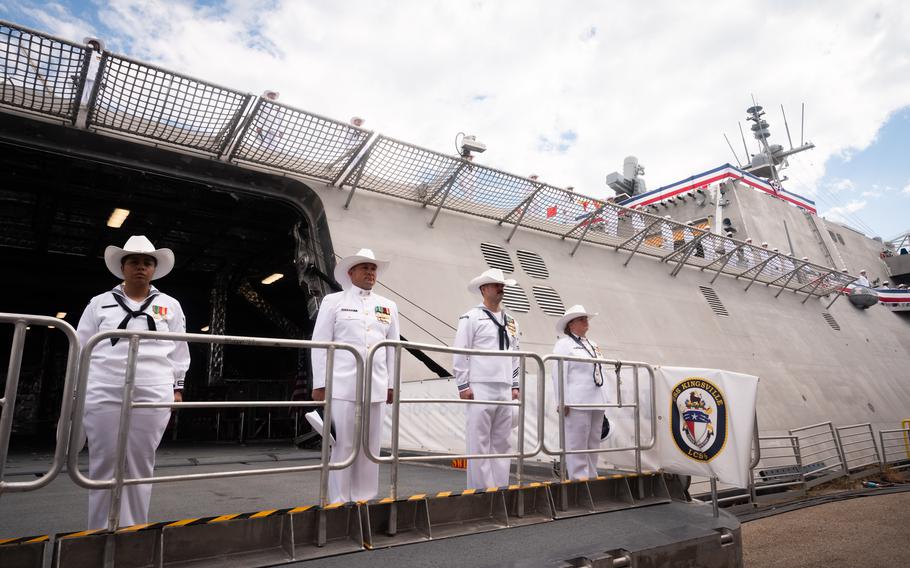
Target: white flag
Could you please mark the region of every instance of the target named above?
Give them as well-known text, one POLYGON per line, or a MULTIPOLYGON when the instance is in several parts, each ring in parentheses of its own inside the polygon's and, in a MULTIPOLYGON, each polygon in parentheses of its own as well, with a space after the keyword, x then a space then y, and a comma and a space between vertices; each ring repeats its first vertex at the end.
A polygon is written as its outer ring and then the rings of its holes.
MULTIPOLYGON (((642 468, 647 469, 660 469, 666 472, 707 477, 717 477, 720 482, 739 487, 747 487, 750 479, 751 448, 753 439, 758 377, 721 370, 674 367, 658 367, 655 379, 655 395, 657 427, 657 438, 653 448, 642 453, 642 468)), ((617 436, 611 435, 608 446, 617 447, 634 446, 633 421, 628 419, 630 415, 618 413, 617 420, 613 421, 617 436)), ((609 453, 606 460, 623 469, 634 467, 634 454, 630 452, 609 453)), ((647 442, 650 418, 643 408, 641 424, 642 440, 647 442)), ((648 399, 646 381, 641 381, 640 387, 642 407, 648 399)), ((624 397, 624 403, 632 399, 624 397)))

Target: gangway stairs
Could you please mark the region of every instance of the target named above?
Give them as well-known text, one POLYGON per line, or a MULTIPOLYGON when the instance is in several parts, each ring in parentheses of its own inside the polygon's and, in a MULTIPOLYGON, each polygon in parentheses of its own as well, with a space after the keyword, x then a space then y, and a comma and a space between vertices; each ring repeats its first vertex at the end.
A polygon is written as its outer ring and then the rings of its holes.
MULTIPOLYGON (((674 554, 674 560, 691 555, 691 560, 717 558, 720 566, 738 565, 739 547, 727 546, 739 540, 739 523, 724 511, 714 518, 710 505, 686 502, 682 494, 660 473, 603 476, 583 481, 541 482, 495 488, 413 495, 394 500, 389 498, 355 503, 309 506, 161 522, 124 527, 114 531, 86 531, 16 538, 0 543, 0 565, 7 567, 41 568, 49 564, 57 568, 85 568, 103 566, 130 568, 151 567, 269 566, 298 564, 334 556, 345 565, 374 564, 383 550, 418 543, 434 543, 454 536, 475 539, 496 530, 488 539, 505 542, 513 539, 511 531, 536 526, 533 532, 553 546, 567 530, 580 539, 579 524, 595 531, 586 537, 617 544, 589 554, 597 558, 616 558, 615 567, 674 554), (629 534, 597 534, 597 526, 629 525, 635 516, 656 514, 665 518, 691 516, 690 535, 659 535, 659 529, 646 538, 629 538, 629 534), (389 525, 394 515, 394 529, 389 525)), ((559 552, 549 559, 556 566, 583 566, 584 555, 559 558, 559 552)), ((542 553, 534 547, 527 549, 527 562, 542 553)), ((405 554, 420 557, 422 548, 409 547, 405 554)), ((462 560, 471 565, 469 549, 462 560)), ((424 554, 435 554, 429 546, 424 554)))

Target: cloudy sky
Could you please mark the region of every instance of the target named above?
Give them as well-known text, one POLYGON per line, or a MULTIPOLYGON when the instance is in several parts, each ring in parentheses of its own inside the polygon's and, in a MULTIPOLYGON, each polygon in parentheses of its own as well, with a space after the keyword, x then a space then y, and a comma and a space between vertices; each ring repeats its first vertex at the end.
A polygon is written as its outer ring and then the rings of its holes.
POLYGON ((722 136, 727 133, 741 161, 745 155, 738 128, 753 97, 767 109, 773 142, 788 146, 780 106, 785 107, 794 143, 799 144, 801 104, 805 103, 805 139, 818 147, 792 159, 785 188, 815 199, 821 214, 887 240, 910 229, 910 12, 903 1, 626 2, 588 1, 565 2, 464 0, 460 1, 160 0, 0 0, 0 17, 77 41, 90 34, 102 38, 110 50, 256 94, 266 89, 279 91, 284 103, 343 120, 355 115, 366 117, 365 127, 436 150, 453 153, 456 132, 473 133, 490 148, 477 161, 522 175, 536 173, 547 182, 597 196, 613 194, 604 184, 605 174, 621 169, 624 156, 635 154, 645 166, 648 186, 655 188, 735 159, 722 136))

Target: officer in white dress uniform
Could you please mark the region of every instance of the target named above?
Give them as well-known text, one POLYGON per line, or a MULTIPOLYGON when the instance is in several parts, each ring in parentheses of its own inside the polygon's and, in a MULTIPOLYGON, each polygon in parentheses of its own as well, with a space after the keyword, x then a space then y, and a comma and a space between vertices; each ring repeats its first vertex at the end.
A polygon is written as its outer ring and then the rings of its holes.
MULTIPOLYGON (((398 310, 396 303, 371 291, 378 277, 389 265, 388 261, 377 260, 372 250, 362 249, 354 255, 344 258, 337 263, 334 272, 335 280, 341 284, 344 291, 326 295, 320 306, 312 335, 313 341, 333 341, 346 343, 356 347, 365 359, 368 351, 376 342, 387 339, 396 340, 400 339, 398 310)), ((353 355, 339 349, 334 356, 332 404, 332 422, 335 428, 336 442, 332 450, 331 462, 340 462, 348 458, 353 450, 354 436, 360 433, 354 431, 356 405, 356 368, 353 355)), ((378 490, 379 465, 360 453, 349 468, 329 472, 328 499, 330 503, 366 500, 376 497, 378 490)), ((374 456, 379 456, 384 406, 392 400, 392 382, 394 366, 394 348, 386 348, 385 356, 378 354, 373 360, 368 444, 374 456)), ((325 400, 326 349, 313 349, 312 354, 313 384, 313 400, 325 400)))
MULTIPOLYGON (((481 294, 483 301, 459 318, 454 347, 495 351, 519 350, 518 323, 501 308, 504 286, 516 284, 514 280, 506 279, 501 269, 490 269, 470 281, 468 291, 481 294)), ((452 359, 460 398, 500 401, 517 400, 519 396, 519 358, 500 356, 492 357, 456 355, 452 359)), ((508 406, 469 404, 466 413, 466 448, 468 454, 498 454, 511 452, 509 440, 512 421, 512 408, 508 406)), ((509 485, 510 459, 505 458, 467 460, 467 487, 479 489, 509 485)))
MULTIPOLYGON (((607 398, 602 365, 598 364, 568 361, 563 363, 563 382, 565 409, 565 450, 595 449, 600 448, 604 409, 571 408, 571 404, 607 404, 607 398)), ((598 315, 587 311, 582 305, 574 305, 568 309, 556 324, 557 333, 564 334, 554 345, 554 354, 577 357, 603 358, 603 354, 597 344, 586 337, 590 319, 598 315)), ((571 479, 592 478, 597 476, 598 453, 566 454, 567 477, 571 479)), ((558 402, 558 361, 552 361, 549 371, 553 382, 553 395, 558 402)))
MULTIPOLYGON (((83 345, 96 333, 115 329, 144 330, 183 333, 186 328, 185 317, 179 302, 151 285, 150 281, 167 275, 174 267, 174 255, 170 249, 156 249, 145 236, 131 236, 123 248, 108 246, 104 255, 107 268, 124 282, 111 290, 92 298, 78 323, 77 334, 83 345)), ((115 475, 116 450, 129 341, 123 337, 99 342, 92 351, 85 402, 84 423, 89 449, 89 477, 98 480, 110 479, 115 475)), ((181 402, 185 374, 191 362, 187 343, 164 340, 141 340, 138 352, 133 402, 181 402)), ((156 453, 171 413, 168 408, 145 408, 132 411, 126 451, 125 478, 152 477, 156 453)), ((152 484, 123 486, 119 525, 124 526, 147 523, 152 484)), ((88 529, 106 528, 110 504, 110 490, 90 490, 89 495, 88 529)))
POLYGON ((862 269, 859 276, 854 284, 858 286, 869 287, 870 283, 867 277, 867 271, 864 269, 862 269))

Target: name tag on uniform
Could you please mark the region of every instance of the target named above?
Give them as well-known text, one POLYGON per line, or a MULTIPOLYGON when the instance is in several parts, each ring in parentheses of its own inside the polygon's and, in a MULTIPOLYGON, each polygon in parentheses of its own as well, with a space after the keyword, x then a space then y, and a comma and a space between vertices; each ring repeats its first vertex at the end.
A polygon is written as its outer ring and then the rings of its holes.
POLYGON ((382 323, 389 324, 391 321, 391 312, 389 308, 381 306, 375 306, 375 316, 378 321, 382 323))

